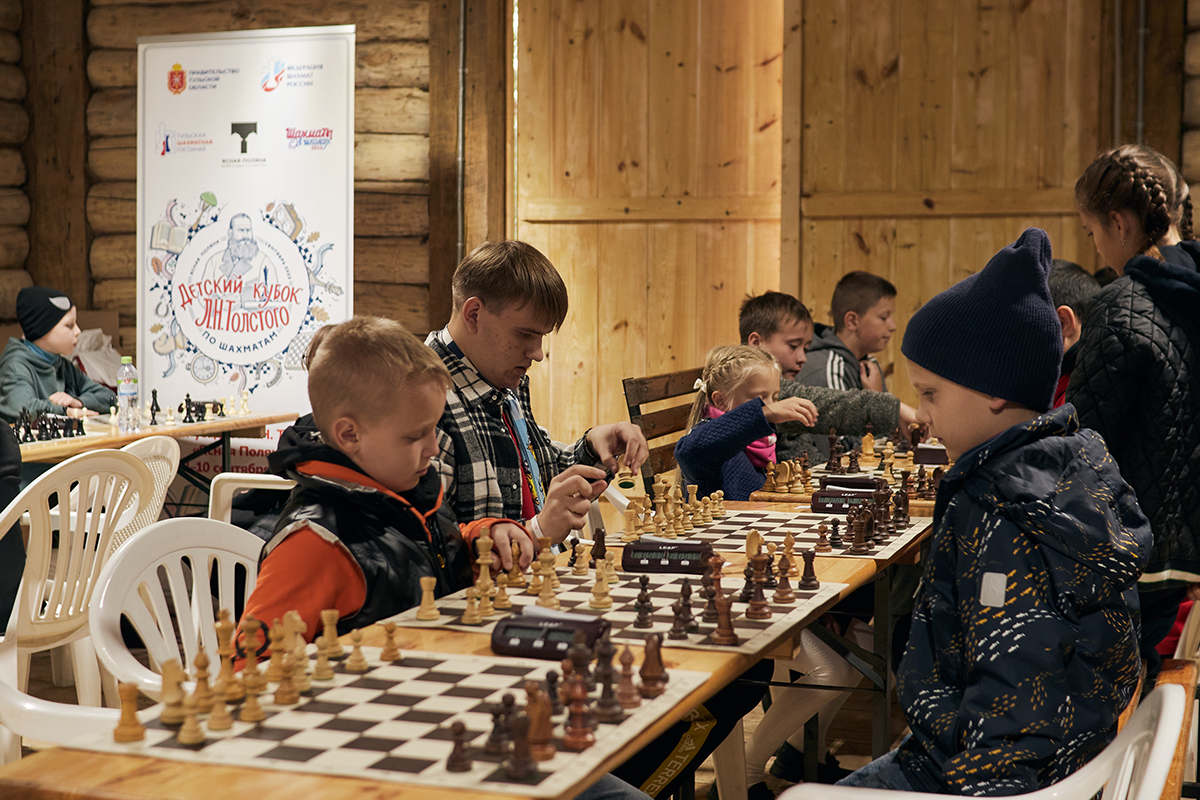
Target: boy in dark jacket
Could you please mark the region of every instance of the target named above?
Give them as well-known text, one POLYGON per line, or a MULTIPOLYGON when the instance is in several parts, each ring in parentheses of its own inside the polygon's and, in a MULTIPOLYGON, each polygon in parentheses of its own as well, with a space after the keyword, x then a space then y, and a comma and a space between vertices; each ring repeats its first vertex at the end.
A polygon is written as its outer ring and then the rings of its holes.
POLYGON ((901 348, 921 400, 918 416, 944 444, 955 464, 940 484, 934 512, 934 530, 908 644, 898 675, 898 695, 913 733, 900 747, 847 778, 845 784, 967 795, 1024 794, 1060 780, 1088 761, 1115 736, 1117 716, 1133 695, 1139 672, 1136 582, 1152 544, 1148 523, 1098 434, 1080 428, 1070 404, 1049 412, 1061 360, 1061 333, 1047 285, 1051 248, 1045 232, 1031 228, 980 271, 933 298, 910 319, 901 348))
POLYGON ((1100 283, 1080 265, 1066 260, 1054 259, 1048 281, 1050 293, 1061 326, 1064 351, 1059 379, 1056 386, 1053 407, 1057 408, 1066 402, 1066 392, 1078 355, 1078 344, 1082 335, 1082 323, 1087 309, 1101 289, 1100 283))

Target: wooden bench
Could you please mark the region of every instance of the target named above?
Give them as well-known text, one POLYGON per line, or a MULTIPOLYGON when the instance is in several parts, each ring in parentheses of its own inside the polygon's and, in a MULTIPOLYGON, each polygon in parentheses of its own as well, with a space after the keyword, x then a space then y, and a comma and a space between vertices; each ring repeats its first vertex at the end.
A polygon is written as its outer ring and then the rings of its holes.
POLYGON ((640 469, 649 494, 655 475, 675 470, 674 447, 680 433, 686 430, 691 407, 696 392, 694 385, 701 374, 701 367, 642 378, 625 378, 623 385, 631 422, 640 427, 649 445, 649 456, 640 469), (647 406, 655 406, 653 411, 647 406))

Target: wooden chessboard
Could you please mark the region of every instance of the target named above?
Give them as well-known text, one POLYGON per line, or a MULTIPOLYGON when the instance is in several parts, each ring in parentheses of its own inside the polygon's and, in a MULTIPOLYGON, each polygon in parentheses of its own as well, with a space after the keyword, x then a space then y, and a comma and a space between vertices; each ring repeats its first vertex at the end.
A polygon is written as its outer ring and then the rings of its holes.
MULTIPOLYGON (((654 608, 650 628, 634 628, 637 613, 634 603, 640 591, 639 574, 618 573, 619 582, 609 587, 613 605, 607 609, 590 609, 594 576, 576 576, 559 568, 560 587, 555 593, 562 611, 603 618, 612 624, 611 640, 615 644, 643 644, 647 633, 663 633, 663 646, 754 654, 763 651, 805 619, 810 618, 834 603, 845 585, 830 582, 810 591, 795 589, 796 578, 791 581, 797 601, 790 604, 769 603, 773 617, 763 620, 746 618, 748 604, 738 601, 735 593, 732 611, 734 629, 740 640, 739 645, 714 645, 709 638, 716 628, 716 622, 704 622, 699 618, 707 602, 699 593, 699 575, 649 574, 649 592, 654 608), (667 639, 674 619, 671 605, 680 598, 682 582, 686 577, 693 588, 691 607, 699 628, 684 639, 667 639)), ((460 620, 468 604, 464 590, 435 601, 441 616, 436 620, 418 620, 415 607, 391 619, 399 625, 406 627, 439 628, 491 633, 496 622, 526 606, 537 604, 537 596, 520 591, 508 591, 514 608, 498 611, 478 625, 465 624, 460 620)), ((722 582, 722 591, 740 590, 745 582, 743 576, 726 567, 722 582)), ((765 593, 769 601, 774 589, 767 589, 765 593)))
MULTIPOLYGON (((378 648, 362 648, 371 668, 364 674, 346 672, 345 661, 337 662, 332 682, 313 681, 313 689, 294 706, 274 706, 269 692, 260 697, 267 716, 261 723, 236 722, 229 731, 207 732, 204 742, 189 746, 176 742, 176 729, 159 722, 160 704, 138 714, 147 729, 143 742, 116 744, 110 735, 71 743, 71 748, 143 755, 182 761, 296 771, 444 787, 449 791, 466 788, 533 797, 550 797, 560 794, 675 707, 706 680, 707 674, 672 669, 663 696, 645 700, 618 724, 599 723, 593 747, 576 754, 562 747, 562 714, 554 717, 556 756, 538 764, 536 773, 524 782, 508 780, 500 757, 483 754, 482 745, 492 727, 491 706, 510 692, 522 708, 526 695, 523 688, 525 680, 542 680, 554 663, 529 659, 444 654, 409 651, 397 662, 380 662, 378 648), (470 772, 449 772, 444 765, 452 747, 450 727, 455 720, 464 722, 474 764, 470 772)), ((315 646, 309 646, 310 658, 315 659, 315 646)))

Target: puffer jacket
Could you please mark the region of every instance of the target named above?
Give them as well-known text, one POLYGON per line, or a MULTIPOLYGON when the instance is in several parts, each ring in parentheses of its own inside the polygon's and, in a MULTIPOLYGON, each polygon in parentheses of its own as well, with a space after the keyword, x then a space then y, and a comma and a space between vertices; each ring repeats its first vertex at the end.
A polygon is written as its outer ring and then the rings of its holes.
POLYGON ((794 380, 782 379, 779 398, 796 397, 812 401, 818 410, 818 420, 811 429, 796 421, 783 422, 777 425, 777 461, 797 459, 807 451, 812 465, 828 460, 828 432, 832 428, 842 435, 860 437, 868 431, 866 426, 870 424, 876 437, 888 435, 899 427, 900 400, 890 393, 859 389, 842 390, 804 384, 794 380))
POLYGON ((1200 344, 1200 243, 1188 241, 1179 246, 1161 248, 1165 261, 1141 255, 1125 265, 1125 275, 1100 291, 1085 317, 1077 362, 1067 390, 1067 400, 1078 408, 1081 425, 1099 431, 1150 520, 1156 543, 1141 583, 1145 586, 1200 581, 1200 366, 1197 349, 1200 344))
POLYGON ((1139 675, 1137 578, 1152 546, 1149 525, 1098 434, 1079 428, 1073 407, 1068 404, 1006 431, 963 455, 941 481, 936 501, 931 545, 916 603, 910 637, 898 674, 898 694, 912 732, 895 757, 915 790, 966 795, 1009 795, 1033 791, 1062 779, 1087 762, 1115 736, 1118 713, 1132 697, 1139 675))

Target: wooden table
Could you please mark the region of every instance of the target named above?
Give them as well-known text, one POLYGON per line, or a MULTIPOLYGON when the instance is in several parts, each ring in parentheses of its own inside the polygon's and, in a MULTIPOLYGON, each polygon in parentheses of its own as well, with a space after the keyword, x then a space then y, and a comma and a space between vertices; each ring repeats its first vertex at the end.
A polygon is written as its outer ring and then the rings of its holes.
MULTIPOLYGON (((348 778, 171 761, 140 756, 127 756, 54 748, 0 768, 0 797, 15 800, 148 800, 167 797, 173 800, 210 800, 215 796, 252 797, 256 800, 293 800, 300 795, 332 800, 365 798, 396 800, 443 800, 444 789, 348 778)), ((566 800, 635 753, 685 715, 695 705, 707 699, 769 653, 749 655, 665 647, 661 650, 666 668, 679 668, 709 673, 709 679, 685 699, 671 714, 663 717, 590 773, 580 776, 577 784, 560 797, 566 800)), ((404 629, 397 631, 397 644, 403 649, 491 656, 490 636, 442 629, 404 629)), ((819 557, 814 564, 822 581, 849 584, 842 596, 878 577, 878 564, 871 559, 819 557)), ((801 630, 811 619, 797 623, 790 639, 780 640, 771 653, 790 656, 801 630)), ((480 791, 455 792, 455 797, 467 800, 492 800, 516 797, 480 791)), ((370 646, 382 646, 384 634, 378 625, 365 630, 363 643, 370 646)), ((738 564, 739 556, 731 553, 730 566, 738 564)), ((738 504, 738 507, 759 507, 763 504, 738 504)))

